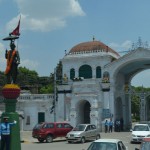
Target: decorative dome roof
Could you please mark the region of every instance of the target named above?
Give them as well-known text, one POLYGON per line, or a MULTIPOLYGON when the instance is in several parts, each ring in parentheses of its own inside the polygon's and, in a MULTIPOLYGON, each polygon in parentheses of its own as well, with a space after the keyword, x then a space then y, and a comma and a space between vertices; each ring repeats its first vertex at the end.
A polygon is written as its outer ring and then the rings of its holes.
POLYGON ((99 41, 90 41, 88 42, 81 43, 75 46, 70 50, 69 54, 71 54, 83 52, 87 52, 89 51, 96 52, 100 50, 104 52, 109 52, 114 54, 118 56, 120 55, 115 51, 103 43, 99 41))

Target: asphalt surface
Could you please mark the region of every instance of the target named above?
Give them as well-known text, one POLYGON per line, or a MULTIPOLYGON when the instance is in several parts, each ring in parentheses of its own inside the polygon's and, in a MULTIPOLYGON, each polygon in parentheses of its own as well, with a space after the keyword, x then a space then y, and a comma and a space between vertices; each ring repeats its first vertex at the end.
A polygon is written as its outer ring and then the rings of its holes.
MULTIPOLYGON (((88 146, 89 146, 91 142, 87 142, 84 144, 67 144, 65 138, 60 138, 54 139, 53 143, 39 143, 37 139, 32 138, 32 131, 25 131, 21 132, 21 138, 23 142, 22 143, 22 149, 24 150, 28 149, 39 150, 44 149, 46 150, 50 148, 51 146, 51 150, 60 150, 58 149, 64 150, 68 149, 75 150, 79 149, 80 150, 86 150, 88 146)), ((130 143, 131 139, 131 132, 117 132, 107 133, 101 132, 101 138, 109 138, 118 139, 122 140, 124 144, 128 147, 128 150, 135 150, 135 148, 139 148, 140 146, 140 144, 132 144, 130 143)))

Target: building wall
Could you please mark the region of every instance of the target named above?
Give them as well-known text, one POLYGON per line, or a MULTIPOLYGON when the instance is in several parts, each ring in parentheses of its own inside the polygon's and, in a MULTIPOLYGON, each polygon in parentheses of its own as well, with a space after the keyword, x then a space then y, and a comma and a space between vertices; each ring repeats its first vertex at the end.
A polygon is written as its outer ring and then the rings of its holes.
POLYGON ((45 115, 45 121, 48 122, 53 122, 54 120, 54 113, 50 114, 50 110, 52 105, 53 99, 54 98, 53 95, 47 94, 30 94, 26 95, 20 95, 20 97, 18 99, 17 106, 16 108, 18 112, 22 112, 22 117, 23 115, 24 119, 22 119, 20 124, 22 124, 22 130, 32 130, 34 126, 38 123, 38 114, 39 112, 43 112, 45 115))

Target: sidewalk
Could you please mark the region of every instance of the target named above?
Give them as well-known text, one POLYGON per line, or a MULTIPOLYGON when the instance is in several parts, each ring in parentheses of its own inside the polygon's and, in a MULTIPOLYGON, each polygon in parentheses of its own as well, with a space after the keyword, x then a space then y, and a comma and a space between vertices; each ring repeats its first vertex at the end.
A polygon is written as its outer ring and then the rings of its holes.
POLYGON ((30 143, 34 142, 38 142, 38 140, 32 137, 32 131, 20 131, 20 136, 22 144, 23 143, 28 142, 32 142, 30 143))

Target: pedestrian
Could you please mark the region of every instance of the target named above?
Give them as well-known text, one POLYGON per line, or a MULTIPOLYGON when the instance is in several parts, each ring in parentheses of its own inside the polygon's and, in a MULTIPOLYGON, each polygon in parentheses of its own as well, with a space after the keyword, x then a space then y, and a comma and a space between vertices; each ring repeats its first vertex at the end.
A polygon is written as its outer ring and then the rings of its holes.
POLYGON ((3 121, 0 125, 1 140, 1 150, 5 150, 5 146, 6 148, 6 150, 10 150, 10 139, 11 141, 10 136, 11 132, 10 134, 11 126, 12 126, 16 124, 18 122, 14 120, 15 121, 11 123, 8 121, 8 117, 4 117, 3 120, 3 121))
POLYGON ((117 132, 120 132, 120 120, 116 120, 116 128, 117 132))
POLYGON ((108 124, 109 126, 108 121, 107 119, 105 122, 105 133, 109 132, 108 131, 108 124))
POLYGON ((112 118, 110 118, 109 125, 109 132, 112 132, 113 124, 112 118))

